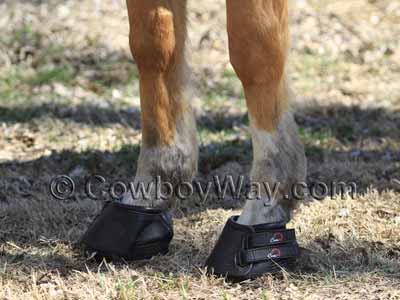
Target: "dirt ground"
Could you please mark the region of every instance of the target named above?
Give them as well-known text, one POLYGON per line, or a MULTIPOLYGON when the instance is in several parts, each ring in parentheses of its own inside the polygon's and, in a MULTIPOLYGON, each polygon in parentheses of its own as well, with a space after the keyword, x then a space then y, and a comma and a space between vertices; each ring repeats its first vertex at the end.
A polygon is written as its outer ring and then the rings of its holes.
MULTIPOLYGON (((148 262, 100 264, 85 259, 76 243, 100 207, 102 202, 89 199, 82 188, 83 179, 92 174, 101 174, 109 181, 118 180, 131 181, 134 175, 141 137, 139 115, 138 73, 128 51, 126 10, 123 0, 30 0, 4 0, 0 5, 0 299, 342 299, 400 299, 400 2, 385 0, 298 0, 291 3, 292 48, 288 70, 297 99, 293 105, 309 161, 308 182, 357 182, 358 194, 354 199, 334 197, 300 204, 290 225, 297 230, 299 242, 304 249, 302 259, 295 271, 278 277, 265 276, 254 281, 236 284, 204 275, 203 264, 228 217, 239 213, 244 199, 218 199, 215 195, 205 204, 192 199, 182 202, 175 210, 175 235, 169 255, 155 258, 148 262), (56 201, 49 193, 50 180, 60 174, 71 175, 78 183, 78 193, 65 201, 56 201)), ((207 180, 215 174, 248 174, 252 154, 242 89, 228 61, 224 0, 219 0, 190 1, 189 57, 193 68, 194 104, 196 108, 201 145, 199 180, 207 180)))

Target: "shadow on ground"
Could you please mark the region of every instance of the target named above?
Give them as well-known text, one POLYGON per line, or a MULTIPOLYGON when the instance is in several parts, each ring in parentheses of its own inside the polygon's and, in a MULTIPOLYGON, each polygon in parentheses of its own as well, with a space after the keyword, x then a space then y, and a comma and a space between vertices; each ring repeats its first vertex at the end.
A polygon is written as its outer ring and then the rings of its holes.
POLYGON ((50 103, 38 105, 39 106, 16 107, 0 107, 0 123, 14 124, 19 123, 28 123, 35 119, 48 118, 70 121, 95 126, 107 126, 111 124, 121 124, 124 126, 136 129, 140 129, 140 112, 121 109, 117 109, 112 107, 102 107, 99 105, 78 105, 72 108, 70 105, 66 105, 50 103))
MULTIPOLYGON (((400 113, 379 109, 362 109, 358 107, 332 106, 315 106, 304 110, 295 116, 300 128, 300 134, 305 145, 309 165, 308 180, 356 180, 362 191, 381 180, 388 181, 396 174, 396 168, 400 158, 400 131, 400 113), (369 180, 359 181, 358 175, 353 177, 353 173, 365 167, 364 172, 370 174, 369 180), (353 169, 348 168, 351 164, 353 169)), ((26 162, 8 161, 0 164, 0 170, 5 170, 5 175, 9 169, 14 174, 34 178, 33 174, 45 174, 50 177, 71 172, 77 166, 83 166, 89 174, 101 174, 112 179, 133 177, 140 146, 132 144, 114 152, 89 151, 80 153, 68 150, 60 152, 54 152, 49 156, 26 162)), ((38 107, 12 108, 0 107, 0 122, 11 123, 29 122, 37 118, 47 117, 86 124, 90 126, 108 126, 114 123, 140 130, 140 112, 127 110, 86 105, 72 108, 62 105, 50 104, 38 107)), ((248 166, 252 160, 251 141, 239 138, 226 141, 202 144, 200 148, 200 161, 199 165, 200 177, 205 176, 229 162, 235 162, 248 166)), ((207 112, 198 117, 198 129, 213 133, 222 130, 232 130, 249 122, 245 114, 229 115, 223 112, 207 112)), ((376 187, 384 189, 384 185, 376 187)))
MULTIPOLYGON (((84 270, 87 262, 93 270, 98 268, 70 250, 102 204, 86 198, 82 188, 83 178, 78 179, 78 193, 70 199, 60 202, 51 199, 48 189, 51 179, 60 174, 69 174, 77 165, 85 167, 89 174, 105 174, 108 180, 131 179, 135 170, 139 149, 138 145, 132 145, 115 152, 90 151, 82 153, 65 151, 27 162, 12 161, 0 163, 0 172, 8 175, 0 180, 0 262, 6 262, 12 269, 23 271, 29 267, 37 267, 48 272, 59 272, 66 277, 76 270, 84 270), (59 249, 59 242, 67 248, 65 256, 59 249), (46 244, 43 254, 39 248, 46 244)), ((400 120, 397 113, 376 109, 364 110, 358 107, 343 107, 315 107, 297 115, 297 120, 301 128, 309 159, 309 180, 354 181, 359 185, 359 191, 364 191, 372 185, 380 190, 391 189, 400 191, 400 186, 393 185, 391 179, 400 176, 398 144, 400 140, 400 120), (328 142, 322 142, 318 139, 321 133, 328 136, 328 142), (394 149, 382 142, 388 139, 392 141, 394 149), (370 150, 369 143, 374 143, 376 150, 370 150)), ((302 273, 330 273, 333 266, 340 267, 345 277, 358 272, 376 272, 385 276, 393 276, 399 268, 399 249, 390 249, 383 245, 366 242, 363 249, 353 249, 351 244, 342 251, 343 244, 335 247, 335 241, 327 246, 320 240, 315 240, 310 243, 321 243, 321 251, 306 254, 298 271, 302 273)), ((251 163, 251 146, 249 141, 243 140, 202 145, 200 153, 200 176, 205 178, 227 163, 232 162, 247 166, 251 163)), ((210 232, 201 245, 188 244, 182 240, 175 241, 172 247, 178 254, 171 253, 166 258, 157 258, 145 266, 157 272, 179 273, 183 271, 195 271, 208 255, 206 243, 210 237, 210 232), (185 264, 179 266, 172 264, 177 254, 185 264)), ((31 114, 22 113, 37 118, 50 113, 52 117, 94 124, 89 120, 99 114, 108 116, 106 121, 99 119, 97 124, 118 123, 127 125, 132 118, 130 113, 95 107, 86 107, 90 118, 82 118, 73 114, 59 114, 56 107, 46 107, 40 110, 33 109, 31 114)), ((244 115, 222 118, 217 112, 199 118, 199 127, 214 131, 225 128, 234 128, 235 125, 247 121, 244 115)), ((207 209, 228 208, 240 208, 244 199, 231 203, 229 207, 222 201, 213 201, 201 204, 184 202, 180 211, 183 217, 193 216, 207 209)), ((22 122, 17 111, 7 113, 7 120, 0 118, 0 122, 22 122)), ((143 263, 134 263, 134 267, 143 268, 143 263)))

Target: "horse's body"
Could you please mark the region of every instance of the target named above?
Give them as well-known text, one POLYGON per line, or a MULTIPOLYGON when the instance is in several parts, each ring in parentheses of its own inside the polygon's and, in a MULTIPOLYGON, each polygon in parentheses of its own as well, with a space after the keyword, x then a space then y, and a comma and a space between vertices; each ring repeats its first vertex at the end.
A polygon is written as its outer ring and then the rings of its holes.
MULTIPOLYGON (((230 60, 243 86, 248 107, 254 154, 251 181, 256 182, 280 183, 279 194, 270 206, 265 206, 263 201, 248 200, 238 221, 242 224, 252 225, 262 223, 288 221, 294 203, 285 197, 294 182, 305 180, 306 164, 303 147, 298 138, 292 114, 289 110, 289 103, 292 96, 286 78, 285 66, 288 48, 288 0, 227 0, 227 26, 229 41, 230 60)), ((159 176, 176 184, 180 182, 190 180, 197 170, 197 146, 195 122, 190 105, 191 100, 186 92, 188 68, 185 59, 186 21, 186 0, 127 0, 130 26, 130 47, 140 73, 140 89, 143 138, 136 179, 150 181, 159 176)), ((147 205, 143 199, 133 199, 128 196, 123 201, 128 204, 147 205)), ((159 201, 156 206, 168 206, 168 201, 159 201)))

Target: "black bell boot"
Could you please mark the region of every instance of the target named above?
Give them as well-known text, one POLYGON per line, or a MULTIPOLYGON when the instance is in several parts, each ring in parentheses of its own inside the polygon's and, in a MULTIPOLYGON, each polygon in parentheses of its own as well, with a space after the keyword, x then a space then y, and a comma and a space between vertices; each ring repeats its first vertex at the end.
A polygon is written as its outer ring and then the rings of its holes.
POLYGON ((267 273, 273 274, 279 272, 283 269, 289 269, 293 266, 300 254, 298 243, 297 243, 294 229, 286 229, 285 223, 277 224, 264 224, 252 226, 242 225, 237 223, 238 216, 230 218, 225 226, 217 243, 207 261, 206 266, 209 273, 226 277, 233 281, 241 281, 249 279, 253 279, 267 273))
POLYGON ((168 252, 169 244, 173 236, 172 218, 167 213, 160 210, 128 205, 115 202, 107 202, 104 206, 101 212, 92 223, 87 231, 82 238, 81 242, 89 254, 96 253, 95 258, 99 260, 104 258, 108 260, 116 258, 122 258, 126 260, 135 260, 148 259, 159 254, 164 254, 168 252))

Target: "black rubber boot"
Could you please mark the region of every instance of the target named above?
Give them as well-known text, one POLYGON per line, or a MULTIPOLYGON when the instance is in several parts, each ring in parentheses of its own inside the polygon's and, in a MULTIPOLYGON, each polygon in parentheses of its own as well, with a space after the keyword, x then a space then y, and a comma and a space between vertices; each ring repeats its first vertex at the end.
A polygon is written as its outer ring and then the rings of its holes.
POLYGON ((107 202, 104 206, 101 212, 92 223, 87 231, 82 238, 81 242, 89 254, 96 253, 95 258, 99 260, 104 258, 108 260, 118 258, 122 258, 126 260, 135 260, 148 259, 159 254, 164 254, 168 252, 169 244, 173 236, 172 218, 167 213, 160 210, 122 204, 115 202, 107 202))
POLYGON ((253 279, 267 273, 278 273, 283 269, 287 269, 293 266, 300 254, 299 247, 297 243, 294 229, 286 229, 285 224, 264 224, 252 226, 241 225, 237 223, 238 216, 230 218, 226 224, 218 241, 207 261, 206 266, 209 273, 225 277, 233 281, 241 281, 249 279, 253 279))

